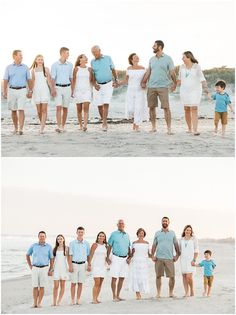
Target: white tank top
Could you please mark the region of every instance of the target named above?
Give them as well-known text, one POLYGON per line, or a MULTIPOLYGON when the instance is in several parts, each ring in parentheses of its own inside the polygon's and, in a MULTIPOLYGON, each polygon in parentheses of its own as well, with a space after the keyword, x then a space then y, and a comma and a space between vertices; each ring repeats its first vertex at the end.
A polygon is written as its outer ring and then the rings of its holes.
POLYGON ((35 90, 49 90, 47 82, 47 78, 44 75, 43 71, 34 71, 35 78, 34 87, 35 90))
POLYGON ((105 244, 101 245, 102 244, 97 244, 97 247, 95 251, 94 250, 93 262, 93 266, 96 267, 100 267, 100 268, 104 267, 106 263, 106 259, 107 251, 105 244))
POLYGON ((88 69, 88 67, 84 68, 82 68, 78 66, 78 70, 76 76, 76 84, 75 89, 78 90, 86 90, 91 89, 90 77, 90 73, 88 69))

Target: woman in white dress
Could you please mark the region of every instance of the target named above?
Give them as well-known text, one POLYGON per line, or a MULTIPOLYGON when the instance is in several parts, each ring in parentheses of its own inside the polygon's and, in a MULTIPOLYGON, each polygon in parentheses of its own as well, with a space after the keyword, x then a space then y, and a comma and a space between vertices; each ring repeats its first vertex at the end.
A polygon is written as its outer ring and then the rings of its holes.
POLYGON ((195 265, 196 259, 198 255, 199 250, 198 247, 198 241, 196 237, 194 235, 193 230, 191 225, 186 225, 183 230, 182 237, 180 240, 179 245, 181 253, 180 258, 181 270, 183 278, 183 282, 185 293, 184 297, 194 296, 193 284, 193 280, 192 276, 196 269, 195 265))
POLYGON ((88 271, 92 270, 92 274, 94 279, 93 294, 92 292, 93 298, 92 304, 96 304, 101 303, 98 299, 98 297, 100 293, 103 281, 106 274, 107 268, 106 261, 107 249, 107 245, 106 234, 103 232, 99 232, 97 236, 96 242, 92 245, 88 262, 88 271))
POLYGON ((119 85, 128 84, 126 98, 126 119, 133 119, 133 130, 138 132, 140 126, 143 121, 148 119, 148 113, 146 95, 145 90, 141 86, 141 82, 146 71, 144 67, 139 65, 139 58, 136 53, 132 53, 128 58, 129 64, 132 65, 127 68, 126 77, 124 81, 119 82, 119 85))
POLYGON ((88 59, 84 54, 80 54, 82 55, 79 55, 76 61, 73 73, 72 92, 72 97, 75 97, 76 101, 77 111, 77 115, 80 128, 80 130, 87 131, 87 127, 89 111, 89 107, 92 97, 92 84, 91 86, 92 78, 92 72, 91 68, 86 66, 88 59), (82 119, 82 110, 84 113, 84 124, 83 126, 82 119))
POLYGON ((53 295, 53 306, 57 306, 61 304, 60 303, 64 294, 65 288, 65 281, 69 279, 68 266, 68 258, 69 252, 68 248, 65 244, 65 239, 63 235, 59 234, 56 238, 56 242, 55 246, 53 250, 54 261, 53 262, 53 278, 54 282, 53 295), (58 297, 58 291, 60 285, 60 292, 58 297))
POLYGON ((151 256, 149 250, 149 244, 148 242, 144 240, 146 233, 144 229, 140 228, 139 228, 136 234, 138 236, 138 240, 134 241, 132 245, 132 255, 130 267, 130 282, 129 284, 130 290, 136 292, 136 299, 139 300, 141 299, 141 293, 148 293, 149 291, 148 272, 148 260, 151 256))
POLYGON ((202 86, 207 94, 209 94, 205 78, 200 66, 199 66, 198 62, 190 51, 183 52, 183 59, 184 64, 180 66, 179 73, 178 83, 180 86, 180 95, 181 101, 184 106, 185 113, 185 117, 188 128, 188 133, 192 133, 192 131, 194 135, 201 135, 198 131, 198 107, 200 103, 202 94, 202 86))
POLYGON ((44 59, 42 55, 37 55, 30 69, 32 69, 31 72, 32 81, 33 87, 33 91, 32 102, 36 104, 38 116, 40 121, 40 134, 44 133, 45 123, 46 125, 47 113, 47 107, 50 100, 50 89, 53 96, 55 92, 53 86, 51 82, 51 77, 50 72, 48 68, 44 66, 44 59))

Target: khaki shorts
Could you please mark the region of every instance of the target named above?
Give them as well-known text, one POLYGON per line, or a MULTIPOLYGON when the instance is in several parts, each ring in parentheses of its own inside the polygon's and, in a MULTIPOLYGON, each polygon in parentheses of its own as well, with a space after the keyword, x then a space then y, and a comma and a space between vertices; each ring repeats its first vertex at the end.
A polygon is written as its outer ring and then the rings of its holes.
POLYGON ((33 266, 32 269, 32 287, 45 287, 47 285, 48 281, 48 266, 42 268, 38 268, 33 266))
POLYGON ((204 276, 204 285, 209 285, 207 286, 211 287, 213 282, 214 276, 204 276))
POLYGON ((219 124, 217 123, 221 120, 222 125, 226 125, 227 123, 227 119, 228 113, 226 112, 215 112, 215 120, 214 118, 215 123, 219 124))
POLYGON ((18 90, 9 88, 8 91, 7 97, 8 109, 14 111, 20 110, 24 110, 26 104, 29 100, 26 95, 27 94, 27 90, 26 88, 20 89, 18 90))
POLYGON ((151 108, 158 107, 158 97, 161 103, 161 108, 164 109, 168 109, 169 107, 169 92, 168 88, 148 88, 147 95, 148 107, 151 108))
POLYGON ((155 267, 156 275, 158 278, 164 276, 164 272, 165 270, 166 277, 171 278, 175 276, 174 260, 159 259, 155 262, 155 267))
POLYGON ((86 263, 82 264, 78 264, 72 263, 73 267, 73 272, 69 275, 71 275, 71 283, 84 283, 86 278, 86 263))

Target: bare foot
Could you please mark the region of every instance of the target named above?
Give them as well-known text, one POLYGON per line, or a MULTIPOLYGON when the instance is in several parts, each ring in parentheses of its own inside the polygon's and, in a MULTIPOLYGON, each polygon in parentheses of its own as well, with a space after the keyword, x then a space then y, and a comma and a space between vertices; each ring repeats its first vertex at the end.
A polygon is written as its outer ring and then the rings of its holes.
POLYGON ((206 293, 204 291, 202 295, 204 297, 206 297, 206 293))
POLYGON ((152 129, 148 132, 153 133, 157 132, 157 129, 152 129))
POLYGON ((34 305, 34 304, 30 307, 33 308, 37 308, 37 305, 34 305))
POLYGON ((95 301, 90 302, 93 304, 97 304, 99 303, 95 300, 95 301))
POLYGON ((41 304, 38 304, 37 308, 42 308, 41 304))
POLYGON ((61 129, 60 128, 56 128, 55 130, 57 133, 61 133, 61 129))
POLYGON ((19 135, 23 135, 23 131, 19 131, 19 135))
POLYGON ((194 132, 194 136, 199 136, 201 134, 198 132, 194 132))
POLYGON ((172 133, 171 130, 168 130, 167 133, 167 135, 174 135, 173 131, 172 133))
POLYGON ((185 132, 191 134, 192 132, 192 130, 188 130, 185 132))

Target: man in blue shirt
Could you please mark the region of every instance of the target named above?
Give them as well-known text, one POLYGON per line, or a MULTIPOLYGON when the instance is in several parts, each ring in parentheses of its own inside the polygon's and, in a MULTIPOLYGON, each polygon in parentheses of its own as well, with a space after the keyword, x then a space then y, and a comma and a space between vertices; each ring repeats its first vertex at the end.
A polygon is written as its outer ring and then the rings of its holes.
POLYGON ((67 61, 69 57, 69 49, 63 46, 60 50, 60 59, 51 66, 51 72, 52 82, 56 92, 54 96, 55 96, 56 112, 57 125, 56 132, 60 133, 64 131, 67 118, 68 110, 69 105, 72 91, 71 90, 71 84, 73 76, 73 64, 67 61))
POLYGON ((124 221, 120 219, 117 224, 118 230, 113 232, 110 237, 108 241, 107 260, 107 264, 111 264, 110 273, 112 279, 111 284, 113 296, 113 301, 117 302, 123 300, 120 297, 120 292, 122 288, 123 282, 128 272, 128 265, 130 262, 131 251, 130 248, 131 245, 129 236, 124 230, 125 226, 124 221), (112 262, 110 259, 110 254, 112 250, 112 262), (118 284, 116 286, 117 278, 119 278, 118 284))
POLYGON ((26 259, 29 266, 32 271, 32 277, 33 295, 34 303, 32 307, 36 308, 41 307, 41 303, 44 295, 44 287, 47 285, 48 275, 52 276, 53 262, 53 254, 51 245, 46 243, 46 233, 43 231, 39 231, 38 236, 39 242, 32 245, 28 250, 26 255, 26 259), (50 263, 50 269, 47 268, 50 263), (32 263, 30 257, 32 255, 32 263))
POLYGON ((28 67, 24 64, 22 64, 23 56, 21 50, 13 50, 13 57, 14 63, 7 66, 4 74, 3 81, 4 79, 3 88, 3 97, 7 99, 8 105, 9 110, 11 110, 11 114, 14 126, 14 131, 12 133, 22 135, 23 131, 25 116, 24 109, 25 111, 25 105, 28 99, 32 98, 32 81, 30 78, 30 73, 28 67), (29 89, 27 90, 27 84, 29 89))
POLYGON ((149 67, 141 83, 141 87, 145 88, 148 80, 148 86, 147 97, 149 110, 150 114, 150 118, 152 126, 151 132, 156 132, 156 108, 158 105, 158 97, 161 103, 161 108, 164 109, 164 114, 167 126, 167 134, 170 135, 172 134, 171 129, 171 113, 169 105, 169 91, 170 85, 172 93, 176 89, 177 81, 173 62, 171 57, 163 53, 164 43, 160 40, 156 40, 153 46, 153 51, 156 55, 150 59, 149 63, 149 67))
MULTIPOLYGON (((89 243, 85 240, 84 239, 84 233, 85 231, 83 227, 78 227, 77 230, 77 239, 69 243, 69 271, 71 274, 71 303, 72 305, 76 304, 80 304, 80 298, 81 296, 83 283, 85 282, 86 276, 86 261, 88 261, 90 253, 90 247, 89 243), (77 290, 77 301, 75 304, 75 297, 76 285, 78 285, 77 290)), ((88 266, 88 271, 91 271, 89 267, 88 266)))
POLYGON ((114 64, 110 56, 105 55, 101 54, 101 49, 98 45, 92 47, 91 51, 95 58, 91 61, 91 65, 93 72, 93 87, 94 85, 93 94, 94 102, 98 107, 99 113, 102 120, 102 127, 103 131, 107 131, 107 121, 109 105, 112 97, 113 90, 113 86, 118 88, 117 76, 114 64), (112 82, 112 77, 114 77, 114 85, 112 82))
POLYGON ((161 290, 161 277, 164 276, 164 270, 166 275, 169 279, 169 297, 174 297, 173 292, 175 281, 175 273, 174 262, 176 262, 180 254, 178 242, 174 231, 169 230, 169 224, 170 222, 168 217, 162 217, 162 229, 156 232, 154 238, 152 249, 152 258, 155 263, 157 293, 157 297, 160 298, 161 290), (176 256, 174 256, 173 247, 174 247, 176 252, 176 256))

